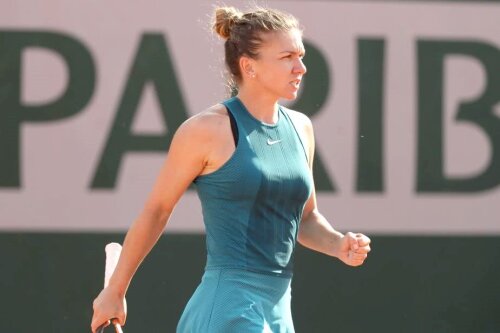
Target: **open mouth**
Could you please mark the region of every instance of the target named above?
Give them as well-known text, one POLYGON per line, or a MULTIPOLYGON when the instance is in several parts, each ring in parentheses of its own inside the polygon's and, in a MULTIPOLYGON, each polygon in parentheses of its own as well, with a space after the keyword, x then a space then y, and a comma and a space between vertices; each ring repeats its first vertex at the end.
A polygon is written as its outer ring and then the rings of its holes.
POLYGON ((290 84, 296 88, 298 89, 300 85, 301 80, 293 80, 295 81, 291 81, 290 84))

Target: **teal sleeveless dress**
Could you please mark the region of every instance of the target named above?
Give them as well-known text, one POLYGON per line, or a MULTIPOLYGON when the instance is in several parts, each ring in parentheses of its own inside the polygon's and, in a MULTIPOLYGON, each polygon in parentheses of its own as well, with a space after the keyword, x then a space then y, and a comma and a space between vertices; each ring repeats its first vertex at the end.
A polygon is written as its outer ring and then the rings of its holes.
POLYGON ((202 281, 189 301, 177 326, 177 333, 193 333, 276 332, 290 333, 294 331, 290 307, 293 254, 304 206, 312 191, 312 176, 309 168, 305 149, 286 108, 280 106, 277 124, 266 124, 253 117, 237 97, 222 102, 235 120, 239 134, 235 151, 228 161, 214 172, 197 177, 194 182, 201 202, 206 231, 207 261, 202 281))

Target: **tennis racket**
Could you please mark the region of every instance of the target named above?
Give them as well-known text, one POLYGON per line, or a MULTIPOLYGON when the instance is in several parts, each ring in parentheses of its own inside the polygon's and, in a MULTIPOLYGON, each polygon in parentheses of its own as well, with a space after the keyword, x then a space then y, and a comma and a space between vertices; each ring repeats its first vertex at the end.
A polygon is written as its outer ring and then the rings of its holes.
MULTIPOLYGON (((122 247, 119 243, 108 243, 105 247, 106 258, 105 269, 104 287, 106 287, 119 259, 122 247)), ((116 333, 123 333, 121 326, 111 318, 111 322, 115 329, 116 333)), ((105 328, 104 324, 97 329, 96 333, 103 333, 105 328)))

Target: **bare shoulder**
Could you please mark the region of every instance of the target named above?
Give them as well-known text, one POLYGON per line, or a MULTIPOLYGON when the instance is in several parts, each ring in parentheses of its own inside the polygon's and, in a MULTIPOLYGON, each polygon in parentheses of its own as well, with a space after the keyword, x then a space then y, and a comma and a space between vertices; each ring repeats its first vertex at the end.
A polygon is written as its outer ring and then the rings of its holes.
POLYGON ((224 105, 219 103, 212 106, 204 110, 197 115, 191 118, 195 118, 204 119, 208 121, 222 121, 226 120, 228 116, 226 108, 224 105))
POLYGON ((220 131, 221 127, 226 127, 228 116, 225 106, 221 104, 216 104, 187 119, 179 128, 176 134, 179 135, 186 135, 202 139, 208 136, 212 136, 220 131))

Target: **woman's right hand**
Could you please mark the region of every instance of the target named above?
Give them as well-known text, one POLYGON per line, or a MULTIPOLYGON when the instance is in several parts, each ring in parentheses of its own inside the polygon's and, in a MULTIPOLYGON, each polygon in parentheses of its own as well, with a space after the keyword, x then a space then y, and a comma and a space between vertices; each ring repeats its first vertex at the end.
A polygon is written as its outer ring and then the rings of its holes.
POLYGON ((103 324, 107 327, 110 323, 110 319, 116 318, 117 322, 122 326, 125 324, 127 312, 126 298, 116 290, 113 289, 111 285, 102 290, 93 303, 93 316, 91 324, 92 333, 95 333, 99 327, 103 324))

